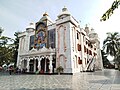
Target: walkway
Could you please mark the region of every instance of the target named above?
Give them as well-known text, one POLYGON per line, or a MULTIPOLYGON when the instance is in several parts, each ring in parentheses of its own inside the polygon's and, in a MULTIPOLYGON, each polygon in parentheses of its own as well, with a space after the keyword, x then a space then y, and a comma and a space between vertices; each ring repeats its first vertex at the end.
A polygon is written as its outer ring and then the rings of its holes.
POLYGON ((103 70, 105 71, 88 72, 81 73, 78 75, 73 75, 75 76, 69 75, 7 75, 0 75, 0 90, 120 90, 120 71, 114 70, 103 70))

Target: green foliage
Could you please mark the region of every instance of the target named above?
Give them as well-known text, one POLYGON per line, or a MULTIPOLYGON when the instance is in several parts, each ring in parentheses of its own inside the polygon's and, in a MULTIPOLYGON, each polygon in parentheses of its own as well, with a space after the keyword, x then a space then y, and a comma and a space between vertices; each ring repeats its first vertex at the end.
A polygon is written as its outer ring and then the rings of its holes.
POLYGON ((14 44, 13 55, 15 65, 14 63, 15 66, 17 62, 18 49, 19 47, 19 40, 18 35, 22 32, 15 32, 14 36, 16 37, 13 44, 14 44))
POLYGON ((1 35, 4 30, 3 31, 2 27, 0 27, 0 37, 1 35))
POLYGON ((116 33, 107 33, 107 38, 104 40, 103 45, 103 50, 105 50, 107 54, 110 54, 111 56, 115 56, 118 49, 119 49, 120 41, 120 36, 118 32, 114 32, 116 33))
POLYGON ((56 71, 59 73, 63 72, 63 70, 64 70, 62 66, 58 66, 60 67, 57 67, 56 71))
POLYGON ((103 66, 106 67, 107 65, 111 65, 110 61, 107 59, 107 55, 102 49, 101 51, 103 63, 103 66))
POLYGON ((104 40, 103 45, 103 49, 106 53, 108 55, 114 56, 114 60, 116 64, 120 67, 120 34, 117 32, 113 32, 115 33, 107 33, 107 38, 104 40))
POLYGON ((117 65, 120 65, 120 47, 116 53, 115 58, 114 60, 117 65))
MULTIPOLYGON (((18 34, 21 32, 15 32, 14 36, 17 38, 13 39, 12 39, 8 37, 4 36, 0 36, 0 65, 3 65, 4 63, 9 64, 7 63, 14 62, 16 65, 17 59, 18 50, 17 52, 19 45, 19 41, 18 34)), ((0 31, 0 34, 2 34, 3 29, 2 32, 0 28, 1 33, 0 31)))
POLYGON ((120 0, 115 0, 112 4, 110 8, 104 13, 100 20, 101 21, 106 21, 108 18, 109 20, 109 18, 113 13, 115 9, 117 9, 120 4, 120 0))
MULTIPOLYGON (((7 64, 13 61, 13 50, 11 44, 9 44, 9 42, 13 42, 13 39, 10 38, 5 36, 0 36, 0 65, 3 65, 5 62, 7 64)), ((2 32, 1 33, 2 35, 2 32)))

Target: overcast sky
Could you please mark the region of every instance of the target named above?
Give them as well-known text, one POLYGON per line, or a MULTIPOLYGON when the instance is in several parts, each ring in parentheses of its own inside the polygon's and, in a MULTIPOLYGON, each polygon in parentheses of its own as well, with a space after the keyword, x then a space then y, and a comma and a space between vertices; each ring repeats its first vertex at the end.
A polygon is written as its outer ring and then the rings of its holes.
POLYGON ((10 36, 8 37, 14 38, 14 32, 19 31, 25 31, 25 29, 31 21, 32 22, 37 22, 42 16, 44 12, 48 12, 49 15, 52 20, 54 21, 56 20, 58 15, 61 11, 64 6, 66 6, 73 17, 79 21, 82 28, 84 28, 85 24, 87 24, 91 27, 95 29, 95 30, 98 34, 100 38, 101 44, 101 48, 103 40, 106 38, 106 33, 109 32, 120 32, 119 29, 120 31, 120 9, 117 9, 114 13, 110 18, 110 19, 104 22, 100 22, 100 18, 103 14, 111 5, 114 0, 0 0, 0 27, 3 27, 4 29, 3 35, 10 36))

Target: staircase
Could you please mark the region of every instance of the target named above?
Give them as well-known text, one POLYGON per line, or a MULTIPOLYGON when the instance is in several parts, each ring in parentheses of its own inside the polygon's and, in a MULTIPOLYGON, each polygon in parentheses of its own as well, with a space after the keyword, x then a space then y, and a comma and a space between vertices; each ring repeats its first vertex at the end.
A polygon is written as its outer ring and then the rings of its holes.
POLYGON ((95 67, 94 66, 95 60, 96 59, 92 58, 87 65, 85 69, 87 73, 88 72, 94 71, 95 67))

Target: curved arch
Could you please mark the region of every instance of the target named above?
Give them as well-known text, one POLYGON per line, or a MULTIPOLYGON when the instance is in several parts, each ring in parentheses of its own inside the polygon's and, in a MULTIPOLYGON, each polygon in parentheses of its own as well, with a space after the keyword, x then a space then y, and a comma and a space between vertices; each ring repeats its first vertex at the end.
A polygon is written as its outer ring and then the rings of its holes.
POLYGON ((59 66, 63 66, 61 67, 66 68, 66 58, 64 54, 60 54, 59 57, 59 66))
POLYGON ((64 25, 60 25, 57 30, 58 36, 58 53, 63 53, 61 52, 60 51, 60 50, 65 52, 66 50, 66 27, 64 25), (62 29, 61 30, 61 28, 62 28, 62 29), (63 31, 62 32, 62 30, 63 30, 63 31))
POLYGON ((20 46, 20 50, 23 51, 25 47, 24 48, 25 42, 25 38, 23 38, 25 37, 21 38, 20 46))

